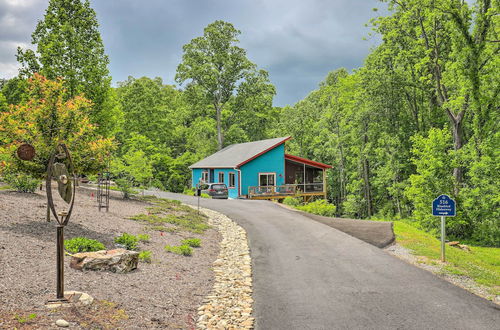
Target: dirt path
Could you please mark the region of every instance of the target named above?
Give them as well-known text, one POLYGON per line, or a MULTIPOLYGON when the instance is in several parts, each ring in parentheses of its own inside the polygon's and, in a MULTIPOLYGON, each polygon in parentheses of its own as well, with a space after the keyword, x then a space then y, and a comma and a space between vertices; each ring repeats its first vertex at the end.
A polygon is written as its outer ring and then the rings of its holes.
POLYGON ((138 270, 127 274, 118 274, 107 272, 82 272, 69 268, 69 256, 65 261, 65 289, 87 292, 98 301, 91 308, 50 313, 44 307, 45 301, 55 297, 55 222, 45 222, 46 202, 44 192, 25 194, 8 191, 0 191, 0 328, 26 327, 43 328, 52 326, 57 318, 65 318, 73 327, 174 328, 191 328, 195 325, 198 307, 202 304, 203 297, 211 291, 214 275, 211 268, 219 250, 219 234, 211 228, 201 235, 182 231, 172 232, 160 232, 140 222, 126 219, 133 215, 144 213, 149 204, 141 201, 126 201, 119 199, 110 199, 110 213, 98 212, 95 200, 91 191, 80 189, 77 193, 74 211, 70 222, 65 230, 65 239, 81 236, 101 241, 108 249, 114 248, 113 238, 125 232, 132 234, 150 234, 150 242, 140 244, 140 249, 152 251, 152 263, 140 262, 138 270), (195 251, 191 258, 168 253, 164 249, 165 244, 178 245, 181 240, 188 237, 200 238, 203 246, 195 251))

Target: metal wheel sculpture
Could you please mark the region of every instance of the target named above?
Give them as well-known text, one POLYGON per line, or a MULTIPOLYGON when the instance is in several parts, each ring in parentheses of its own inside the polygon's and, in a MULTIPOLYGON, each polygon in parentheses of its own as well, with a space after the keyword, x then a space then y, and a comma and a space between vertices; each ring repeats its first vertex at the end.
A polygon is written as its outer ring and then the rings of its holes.
POLYGON ((98 185, 97 196, 98 208, 101 212, 101 208, 105 208, 107 213, 109 210, 109 196, 110 180, 110 176, 109 172, 103 172, 105 173, 100 173, 98 177, 98 185))
POLYGON ((49 161, 47 169, 46 184, 46 191, 49 209, 57 220, 57 291, 56 300, 51 300, 54 302, 68 302, 64 295, 64 227, 68 223, 74 206, 75 190, 75 179, 74 168, 69 151, 65 144, 60 143, 56 148, 49 161), (58 192, 61 198, 69 205, 69 209, 57 212, 54 203, 52 191, 52 180, 55 179, 58 185, 58 192))

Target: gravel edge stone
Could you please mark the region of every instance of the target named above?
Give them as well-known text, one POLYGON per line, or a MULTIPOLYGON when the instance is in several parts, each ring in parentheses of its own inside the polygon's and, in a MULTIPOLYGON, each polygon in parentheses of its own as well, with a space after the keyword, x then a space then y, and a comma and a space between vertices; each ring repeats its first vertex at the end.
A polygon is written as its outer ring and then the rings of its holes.
POLYGON ((214 286, 209 295, 205 297, 203 304, 198 310, 197 329, 252 329, 254 325, 254 319, 252 315, 253 300, 252 295, 252 277, 251 262, 246 231, 225 215, 209 209, 199 208, 209 218, 208 223, 219 231, 222 237, 219 254, 213 265, 213 270, 215 274, 214 286))

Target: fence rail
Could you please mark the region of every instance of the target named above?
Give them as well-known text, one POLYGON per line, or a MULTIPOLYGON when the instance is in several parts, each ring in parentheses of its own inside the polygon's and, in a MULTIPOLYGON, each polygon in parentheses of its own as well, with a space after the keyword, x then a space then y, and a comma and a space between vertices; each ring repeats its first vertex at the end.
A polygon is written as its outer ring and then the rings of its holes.
POLYGON ((306 184, 290 184, 275 186, 250 186, 248 189, 248 193, 250 198, 256 196, 269 196, 282 195, 286 196, 304 193, 320 193, 324 192, 323 183, 308 183, 306 184))

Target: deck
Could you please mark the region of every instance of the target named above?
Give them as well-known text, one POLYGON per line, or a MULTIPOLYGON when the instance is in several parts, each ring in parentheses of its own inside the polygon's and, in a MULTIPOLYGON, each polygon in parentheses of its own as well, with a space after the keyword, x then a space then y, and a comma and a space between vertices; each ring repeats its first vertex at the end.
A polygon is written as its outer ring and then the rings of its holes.
POLYGON ((283 199, 287 197, 303 197, 305 201, 309 201, 312 197, 317 196, 322 196, 326 199, 326 192, 323 188, 323 183, 310 183, 306 184, 289 184, 278 186, 253 186, 249 187, 248 192, 249 192, 248 197, 250 199, 262 200, 283 199))

